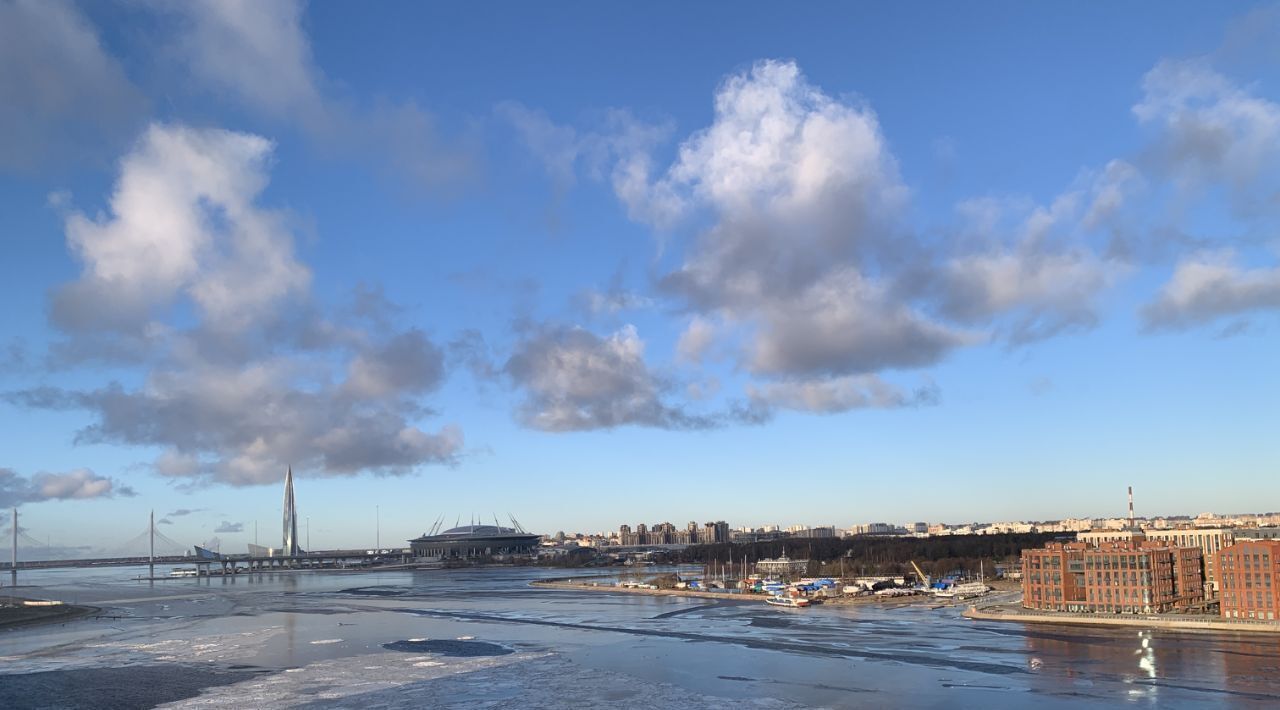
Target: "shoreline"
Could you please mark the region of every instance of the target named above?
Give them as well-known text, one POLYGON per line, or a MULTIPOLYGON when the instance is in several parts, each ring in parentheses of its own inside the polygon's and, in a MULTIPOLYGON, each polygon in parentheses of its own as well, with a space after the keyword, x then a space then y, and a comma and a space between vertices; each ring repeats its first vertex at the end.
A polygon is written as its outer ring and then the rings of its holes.
POLYGON ((529 583, 532 587, 578 591, 609 592, 655 596, 671 596, 743 602, 763 601, 766 596, 760 595, 680 589, 647 589, 600 584, 578 583, 567 579, 536 580, 529 583))
POLYGON ((982 609, 972 606, 961 614, 964 618, 976 620, 1077 626, 1147 628, 1182 631, 1227 632, 1280 635, 1280 625, 1254 622, 1225 621, 1217 618, 1206 619, 1133 617, 1098 615, 1061 615, 1051 612, 1039 612, 990 608, 982 609))
MULTIPOLYGON (((566 590, 656 596, 667 596, 715 600, 742 603, 763 603, 771 596, 767 594, 717 592, 682 589, 649 589, 616 586, 612 584, 592 584, 588 582, 574 582, 572 577, 546 580, 537 580, 529 583, 531 587, 566 590)), ((956 607, 963 603, 947 602, 921 595, 900 597, 848 596, 826 597, 810 608, 819 608, 823 606, 867 606, 874 605, 881 608, 894 609, 910 606, 927 606, 931 608, 956 607)), ((599 577, 599 579, 613 579, 610 577, 599 577)))

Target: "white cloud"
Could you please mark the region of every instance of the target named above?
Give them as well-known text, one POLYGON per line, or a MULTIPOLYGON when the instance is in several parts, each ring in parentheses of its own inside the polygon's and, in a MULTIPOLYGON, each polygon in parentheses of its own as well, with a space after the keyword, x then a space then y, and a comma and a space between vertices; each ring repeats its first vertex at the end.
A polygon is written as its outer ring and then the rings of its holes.
POLYGON ((953 348, 972 342, 974 335, 932 322, 903 303, 894 300, 880 284, 863 278, 855 269, 831 273, 794 298, 776 301, 763 310, 759 332, 751 348, 748 364, 752 372, 784 378, 795 375, 810 377, 866 373, 901 367, 919 367, 934 364, 953 348))
POLYGON ((88 469, 77 469, 64 473, 40 472, 26 479, 10 469, 0 467, 0 506, 6 507, 28 503, 58 500, 87 499, 134 495, 134 491, 127 486, 122 486, 111 478, 98 475, 88 469))
POLYGON ((1143 99, 1133 107, 1134 114, 1142 123, 1156 126, 1161 131, 1156 154, 1161 169, 1170 173, 1186 186, 1200 186, 1212 182, 1223 182, 1232 186, 1237 206, 1268 202, 1274 198, 1280 145, 1280 104, 1259 97, 1213 70, 1205 60, 1162 60, 1143 79, 1143 99))
MULTIPOLYGON (((651 193, 674 195, 672 204, 708 211, 716 221, 691 244, 680 266, 661 281, 667 292, 685 299, 703 317, 724 320, 751 338, 742 356, 750 371, 772 377, 835 375, 931 364, 965 341, 965 335, 933 322, 896 296, 880 275, 910 238, 898 225, 908 194, 873 111, 864 105, 832 98, 807 82, 794 63, 762 61, 748 71, 728 78, 716 92, 714 121, 682 142, 675 163, 651 184, 651 193)), ((682 342, 685 357, 709 348, 711 332, 696 320, 682 342)))
POLYGON ((665 403, 663 396, 668 384, 650 371, 644 360, 644 344, 634 326, 628 325, 603 338, 581 328, 548 328, 540 330, 520 342, 504 368, 507 375, 528 395, 520 410, 520 418, 526 426, 547 431, 576 431, 639 425, 667 428, 705 428, 714 424, 711 419, 692 415, 665 403))
POLYGON ((909 394, 873 375, 858 375, 826 379, 785 381, 770 383, 759 388, 751 387, 748 394, 758 403, 768 407, 776 407, 812 413, 827 414, 843 412, 856 409, 877 408, 882 409, 935 403, 937 396, 936 389, 930 385, 909 394))
POLYGON ((670 135, 671 127, 669 123, 648 123, 623 110, 608 110, 599 125, 590 130, 580 131, 570 126, 555 123, 543 112, 531 109, 517 102, 502 102, 496 109, 497 115, 514 127, 525 147, 542 163, 559 191, 575 184, 579 170, 594 179, 608 179, 620 201, 627 207, 630 218, 665 228, 677 222, 685 211, 685 201, 669 185, 653 183, 654 168, 651 151, 670 135))
POLYGON ((698 238, 683 266, 670 276, 667 283, 699 304, 750 311, 774 296, 799 292, 831 270, 861 265, 892 249, 897 235, 894 223, 908 195, 871 109, 839 102, 807 83, 793 63, 759 62, 747 73, 730 77, 716 94, 714 123, 689 137, 680 147, 678 159, 654 187, 654 192, 676 194, 686 203, 708 207, 717 218, 717 223, 698 238))
POLYGON ((70 215, 66 227, 68 247, 83 264, 81 278, 54 293, 52 316, 68 335, 58 353, 94 350, 103 342, 126 341, 131 363, 148 366, 136 389, 115 383, 84 389, 37 388, 4 394, 5 399, 26 407, 87 410, 95 419, 76 436, 79 441, 160 448, 152 468, 161 475, 184 481, 215 481, 243 485, 277 481, 288 464, 323 475, 350 475, 366 471, 399 475, 429 464, 452 464, 463 447, 462 432, 449 425, 431 434, 414 423, 432 413, 418 400, 438 387, 444 376, 443 352, 420 330, 395 330, 395 309, 375 294, 359 292, 357 305, 328 319, 310 299, 308 269, 294 257, 292 232, 282 214, 257 204, 267 182, 271 142, 252 134, 155 124, 123 160, 107 216, 70 215))
MULTIPOLYGON (((968 243, 928 245, 907 224, 908 191, 873 109, 857 100, 833 97, 808 82, 794 62, 762 61, 726 79, 715 93, 713 121, 681 142, 674 163, 655 170, 652 144, 637 140, 636 150, 612 152, 615 190, 632 217, 664 230, 681 221, 707 225, 685 247, 677 267, 659 280, 661 291, 684 302, 693 315, 675 348, 679 359, 697 363, 718 340, 743 339, 736 364, 767 384, 751 385, 758 394, 778 384, 776 399, 799 402, 798 381, 811 398, 826 392, 828 401, 867 407, 894 399, 864 388, 858 400, 849 379, 887 370, 930 367, 958 348, 988 340, 989 335, 968 328, 996 326, 1013 342, 1024 342, 1094 323, 1095 296, 1113 282, 1120 269, 1074 241, 1082 230, 1110 226, 1142 181, 1125 161, 1113 161, 1097 174, 1087 174, 1045 206, 979 198, 963 205, 974 232, 968 243)), ((584 152, 581 136, 548 123, 542 115, 519 114, 531 142, 554 174, 566 174, 584 152)))
POLYGON ((292 0, 257 2, 253 0, 198 0, 172 4, 169 8, 183 14, 183 31, 177 46, 195 77, 226 93, 236 95, 247 104, 264 110, 278 118, 315 116, 324 110, 319 84, 321 75, 314 64, 309 41, 302 28, 303 4, 292 0))
POLYGON ((0 170, 34 171, 65 161, 100 157, 134 130, 146 110, 146 99, 128 79, 120 63, 105 50, 94 28, 71 3, 57 0, 19 0, 15 2, 0 2, 0 170))
POLYGON ((161 6, 179 20, 171 50, 186 65, 196 85, 233 98, 250 109, 283 124, 298 125, 324 152, 373 161, 411 185, 438 192, 454 191, 476 173, 474 149, 457 138, 450 140, 440 136, 434 116, 412 101, 380 101, 364 106, 340 97, 315 61, 304 25, 305 4, 297 0, 258 2, 251 0, 194 0, 161 6))
POLYGON ((1097 295, 1114 283, 1125 269, 1117 263, 1102 260, 1085 249, 1057 253, 1026 250, 982 253, 959 257, 946 262, 938 281, 943 291, 942 312, 962 322, 986 322, 999 315, 1012 312, 1016 314, 1007 328, 1006 337, 1014 344, 1026 343, 1054 335, 1066 329, 1092 327, 1097 321, 1095 302, 1097 295))
POLYGON ((141 330, 157 310, 169 305, 179 296, 189 296, 215 328, 240 329, 269 314, 279 300, 306 290, 310 272, 294 258, 292 236, 282 215, 254 204, 267 183, 266 168, 272 144, 258 136, 222 130, 155 124, 147 130, 135 150, 122 160, 119 180, 110 201, 111 215, 91 218, 77 212, 69 215, 66 226, 68 245, 85 266, 80 280, 63 288, 55 298, 54 317, 59 324, 71 330, 101 328, 141 330))
POLYGON ((1147 328, 1183 328, 1210 322, 1223 317, 1246 314, 1255 311, 1280 309, 1280 266, 1248 268, 1241 266, 1235 253, 1229 250, 1198 253, 1187 257, 1178 263, 1170 280, 1163 286, 1155 299, 1143 308, 1141 314, 1147 328))
POLYGON ((676 348, 678 359, 691 363, 701 362, 708 350, 714 344, 717 333, 717 326, 712 320, 699 316, 693 316, 679 338, 676 348))
POLYGON ((1124 160, 1116 159, 1110 161, 1094 179, 1092 186, 1092 199, 1088 209, 1082 220, 1082 225, 1087 229, 1092 230, 1103 226, 1116 217, 1135 194, 1145 186, 1145 180, 1136 167, 1124 160))

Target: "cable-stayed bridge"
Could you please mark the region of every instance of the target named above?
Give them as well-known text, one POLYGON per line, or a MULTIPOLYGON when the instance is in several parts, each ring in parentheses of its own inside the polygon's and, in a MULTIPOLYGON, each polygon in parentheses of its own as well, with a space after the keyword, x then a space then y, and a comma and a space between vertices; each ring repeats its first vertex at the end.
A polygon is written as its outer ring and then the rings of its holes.
POLYGON ((158 530, 150 523, 136 535, 120 543, 91 550, 84 548, 53 547, 48 539, 42 540, 32 534, 40 532, 21 525, 20 521, 16 523, 12 520, 0 533, 0 538, 10 542, 10 558, 0 564, 0 569, 13 571, 15 563, 18 569, 44 569, 58 567, 82 567, 112 565, 135 565, 149 562, 166 563, 180 562, 189 558, 191 548, 168 537, 158 530), (85 552, 98 553, 90 557, 67 557, 68 552, 85 552))
MULTIPOLYGON (((119 565, 151 565, 149 577, 154 579, 154 566, 179 563, 194 565, 195 569, 187 568, 188 572, 201 576, 290 569, 346 568, 393 564, 407 564, 412 556, 411 549, 390 549, 305 551, 299 546, 297 509, 294 496, 291 466, 285 476, 284 515, 284 545, 280 550, 251 545, 248 555, 224 555, 201 547, 184 545, 157 531, 153 510, 145 529, 114 547, 72 548, 76 552, 96 554, 92 557, 55 555, 52 545, 40 541, 36 535, 21 526, 18 509, 14 507, 9 528, 3 535, 12 542, 9 562, 0 563, 0 570, 9 570, 16 586, 18 570, 119 565)), ((58 552, 66 552, 68 548, 59 548, 58 552)))

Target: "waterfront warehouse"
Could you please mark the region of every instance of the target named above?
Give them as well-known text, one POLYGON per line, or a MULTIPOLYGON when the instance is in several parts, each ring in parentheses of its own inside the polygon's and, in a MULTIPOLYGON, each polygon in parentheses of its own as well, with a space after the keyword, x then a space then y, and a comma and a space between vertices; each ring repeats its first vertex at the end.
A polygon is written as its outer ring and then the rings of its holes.
POLYGON ((501 556, 530 555, 539 546, 540 536, 517 529, 490 525, 467 525, 446 530, 436 534, 425 534, 410 541, 414 557, 440 559, 468 559, 501 556))

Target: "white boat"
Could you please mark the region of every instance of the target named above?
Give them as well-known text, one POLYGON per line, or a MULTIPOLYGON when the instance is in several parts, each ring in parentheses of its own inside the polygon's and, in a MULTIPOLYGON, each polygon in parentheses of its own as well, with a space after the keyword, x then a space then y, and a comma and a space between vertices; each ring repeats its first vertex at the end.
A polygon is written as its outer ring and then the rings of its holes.
POLYGON ((765 602, 771 605, 792 608, 804 608, 809 606, 811 602, 807 599, 778 596, 767 598, 765 602))
POLYGON ((170 577, 178 578, 187 577, 194 577, 198 576, 198 572, 197 568, 172 568, 169 574, 170 577))
POLYGON ((989 587, 981 582, 960 583, 944 589, 935 590, 935 596, 941 598, 953 598, 964 599, 970 597, 981 596, 989 591, 989 587))

